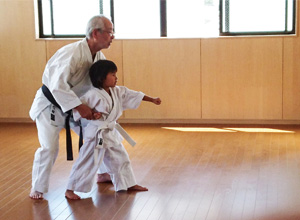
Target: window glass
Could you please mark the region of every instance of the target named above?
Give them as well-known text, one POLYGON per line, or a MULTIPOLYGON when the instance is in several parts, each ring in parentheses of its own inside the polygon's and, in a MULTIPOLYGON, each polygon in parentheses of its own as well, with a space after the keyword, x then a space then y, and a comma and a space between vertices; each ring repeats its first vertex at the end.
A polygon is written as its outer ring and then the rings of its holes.
POLYGON ((245 34, 249 35, 262 34, 295 34, 295 0, 183 0, 141 0, 38 0, 39 6, 42 2, 42 15, 38 17, 43 19, 40 28, 42 37, 77 37, 84 36, 87 22, 93 15, 103 14, 112 19, 115 29, 115 37, 120 39, 155 38, 159 38, 162 36, 172 38, 188 38, 217 37, 221 35, 240 35, 245 34), (163 10, 159 10, 162 2, 163 10))
POLYGON ((177 38, 184 37, 182 38, 197 37, 213 37, 219 35, 219 0, 184 0, 186 1, 178 0, 172 0, 167 2, 167 36, 170 37, 177 38))
POLYGON ((262 32, 266 33, 269 32, 285 32, 292 31, 294 27, 293 20, 294 15, 293 12, 294 0, 223 0, 222 3, 223 10, 222 11, 223 24, 222 31, 225 32, 232 32, 241 33, 262 32))
POLYGON ((230 0, 230 31, 234 32, 263 31, 283 31, 285 27, 285 1, 281 0, 250 0, 252 1, 246 0, 230 0), (265 10, 270 9, 272 10, 265 10))
POLYGON ((78 0, 53 0, 53 4, 54 26, 54 33, 57 35, 64 35, 69 34, 67 35, 78 34, 85 34, 86 25, 89 19, 94 15, 99 14, 99 8, 100 8, 98 0, 84 0, 86 1, 78 0))
POLYGON ((294 28, 294 16, 295 18, 294 11, 294 7, 296 7, 294 1, 292 0, 288 0, 287 3, 288 3, 287 8, 287 29, 288 31, 292 31, 294 28))
POLYGON ((50 1, 48 0, 42 0, 42 6, 43 22, 43 31, 44 35, 51 35, 51 18, 50 5, 50 1))
POLYGON ((114 0, 114 15, 115 37, 118 38, 160 38, 160 15, 159 0, 114 0))

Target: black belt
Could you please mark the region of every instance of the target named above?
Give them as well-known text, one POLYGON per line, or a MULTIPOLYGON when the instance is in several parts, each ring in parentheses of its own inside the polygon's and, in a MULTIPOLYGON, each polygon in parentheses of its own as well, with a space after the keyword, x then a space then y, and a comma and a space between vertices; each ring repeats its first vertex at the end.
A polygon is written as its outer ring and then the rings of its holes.
MULTIPOLYGON (((72 110, 66 111, 67 115, 65 119, 66 138, 66 146, 67 156, 67 160, 73 160, 72 141, 70 127, 70 118, 72 115, 72 110)), ((57 103, 49 89, 48 90, 47 86, 43 85, 42 87, 42 91, 46 98, 55 106, 61 110, 62 110, 60 105, 57 103)), ((82 127, 80 123, 79 124, 80 129, 79 142, 79 151, 83 143, 82 127)))

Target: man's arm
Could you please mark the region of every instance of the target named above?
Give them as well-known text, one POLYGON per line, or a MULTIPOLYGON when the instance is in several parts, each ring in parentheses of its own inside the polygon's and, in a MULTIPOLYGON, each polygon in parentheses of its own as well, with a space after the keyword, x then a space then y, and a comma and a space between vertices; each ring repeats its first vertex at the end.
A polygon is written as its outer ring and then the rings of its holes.
POLYGON ((101 118, 102 117, 102 113, 100 112, 96 112, 87 106, 87 105, 82 104, 74 108, 75 109, 78 111, 82 118, 85 118, 89 120, 96 120, 101 118))
POLYGON ((78 111, 82 118, 86 118, 86 119, 90 120, 94 119, 93 114, 93 110, 86 105, 82 104, 80 104, 80 105, 74 108, 75 109, 78 111))

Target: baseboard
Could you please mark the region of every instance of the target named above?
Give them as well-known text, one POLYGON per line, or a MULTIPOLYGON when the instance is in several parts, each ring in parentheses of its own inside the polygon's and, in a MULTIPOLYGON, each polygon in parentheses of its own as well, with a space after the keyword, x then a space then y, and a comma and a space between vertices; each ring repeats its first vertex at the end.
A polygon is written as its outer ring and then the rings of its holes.
MULTIPOLYGON (((126 119, 122 118, 118 120, 119 123, 128 124, 126 123, 135 124, 242 124, 257 124, 257 125, 261 124, 276 125, 276 124, 281 125, 300 125, 300 120, 260 120, 252 119, 254 120, 230 119, 126 119)), ((0 123, 35 123, 29 118, 0 118, 0 123)))
POLYGON ((29 118, 0 118, 0 123, 35 123, 29 118))
POLYGON ((257 124, 257 125, 261 124, 265 124, 276 125, 276 124, 281 125, 300 125, 300 120, 247 120, 227 119, 119 119, 118 122, 120 123, 124 123, 143 124, 242 124, 257 124))

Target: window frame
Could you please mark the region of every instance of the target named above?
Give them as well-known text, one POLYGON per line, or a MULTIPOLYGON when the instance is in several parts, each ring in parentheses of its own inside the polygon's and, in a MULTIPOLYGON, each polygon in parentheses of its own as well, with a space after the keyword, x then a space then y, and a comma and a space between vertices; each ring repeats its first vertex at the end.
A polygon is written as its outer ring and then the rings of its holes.
MULTIPOLYGON (((51 38, 81 38, 85 37, 85 34, 72 34, 68 35, 67 33, 66 35, 56 34, 54 32, 54 28, 53 9, 53 1, 51 0, 49 0, 50 4, 50 8, 51 24, 51 33, 50 35, 46 34, 44 34, 43 21, 43 15, 42 4, 42 0, 37 0, 38 16, 39 37, 40 38, 44 39, 51 38)), ((113 24, 114 23, 114 19, 113 6, 114 0, 110 0, 111 12, 111 16, 113 24)), ((103 8, 99 7, 99 14, 102 14, 103 12, 103 8)), ((99 5, 103 5, 103 0, 97 0, 99 1, 99 5)))
MULTIPOLYGON (((51 25, 51 35, 45 34, 44 35, 43 20, 42 0, 37 0, 38 16, 39 37, 40 38, 81 38, 86 36, 84 34, 80 35, 63 35, 55 34, 54 31, 53 6, 53 4, 52 0, 48 0, 50 1, 50 5, 51 25)), ((167 37, 167 21, 166 14, 167 0, 159 0, 160 2, 160 26, 161 24, 160 31, 160 37, 167 37)), ((114 22, 114 0, 110 0, 110 8, 111 20, 113 24, 114 22)), ((104 13, 103 12, 103 10, 100 6, 99 11, 100 14, 104 13)), ((99 5, 103 5, 103 0, 99 0, 99 5)))
MULTIPOLYGON (((292 30, 290 31, 276 31, 254 32, 223 32, 223 7, 229 7, 223 5, 223 2, 228 2, 231 0, 219 0, 219 37, 226 36, 256 36, 260 35, 264 36, 283 35, 296 35, 297 9, 297 1, 293 0, 293 18, 292 23, 293 21, 292 30)), ((70 34, 65 34, 63 35, 54 33, 53 5, 53 0, 49 0, 50 2, 51 29, 51 34, 44 34, 43 23, 43 19, 42 0, 36 0, 37 4, 38 36, 40 39, 55 38, 81 38, 85 37, 85 34, 76 34, 78 35, 70 34)), ((167 0, 156 0, 160 2, 160 38, 168 38, 167 33, 167 0)), ((112 23, 114 23, 114 0, 110 0, 110 11, 112 23)), ((99 13, 101 14, 103 13, 103 9, 99 6, 99 13)), ((103 5, 103 0, 99 0, 99 5, 103 5)), ((286 25, 287 23, 287 14, 286 16, 286 25)), ((286 27, 287 29, 287 24, 286 27)))
MULTIPOLYGON (((288 11, 287 7, 286 7, 285 24, 285 31, 270 31, 250 32, 237 32, 223 31, 223 20, 224 16, 223 11, 223 7, 228 7, 228 10, 224 10, 227 12, 229 11, 229 1, 231 0, 219 0, 219 10, 220 14, 219 21, 220 28, 219 32, 219 36, 255 36, 259 35, 263 36, 282 35, 295 35, 296 33, 296 15, 297 17, 296 11, 297 5, 296 0, 293 0, 293 9, 292 14, 293 12, 293 18, 292 22, 293 22, 292 26, 292 30, 290 31, 287 30, 287 19, 288 21, 287 15, 288 11), (222 3, 225 2, 225 5, 222 3)), ((225 24, 229 25, 229 14, 226 16, 225 14, 225 24)), ((284 0, 286 1, 286 6, 288 5, 287 4, 288 0, 284 0)))

